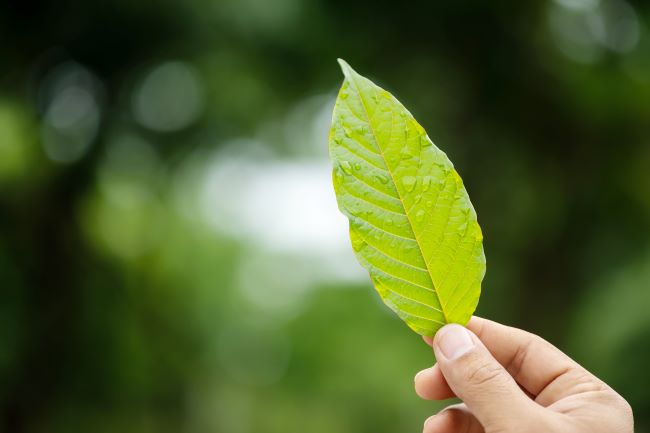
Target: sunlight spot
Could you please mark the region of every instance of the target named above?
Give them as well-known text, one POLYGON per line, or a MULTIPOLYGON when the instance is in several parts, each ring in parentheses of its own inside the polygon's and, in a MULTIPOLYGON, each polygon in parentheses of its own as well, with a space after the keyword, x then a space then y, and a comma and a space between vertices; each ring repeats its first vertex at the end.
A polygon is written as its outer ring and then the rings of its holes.
POLYGON ((45 152, 50 159, 57 162, 69 163, 79 160, 88 150, 95 138, 100 120, 100 110, 98 98, 99 83, 91 73, 76 63, 66 63, 56 68, 45 82, 43 92, 46 102, 43 125, 41 132, 43 145, 45 152))
POLYGON ((185 62, 174 61, 161 64, 150 70, 133 96, 132 107, 135 118, 141 124, 150 129, 162 132, 176 131, 187 127, 197 121, 204 108, 204 92, 203 85, 193 67, 185 62))

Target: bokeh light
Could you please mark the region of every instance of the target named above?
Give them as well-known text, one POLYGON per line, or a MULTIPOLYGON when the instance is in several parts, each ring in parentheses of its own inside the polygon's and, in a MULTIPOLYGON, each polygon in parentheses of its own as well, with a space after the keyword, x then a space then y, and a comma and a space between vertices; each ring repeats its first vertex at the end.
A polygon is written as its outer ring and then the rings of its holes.
POLYGON ((55 162, 69 163, 76 161, 86 153, 95 139, 101 116, 99 104, 99 85, 95 77, 86 69, 75 63, 65 63, 56 67, 44 81, 40 96, 44 104, 43 110, 42 141, 46 155, 55 162))
POLYGON ((187 127, 197 120, 203 110, 203 88, 200 80, 194 68, 187 64, 179 61, 169 61, 156 66, 147 73, 133 97, 133 110, 136 120, 144 126, 153 130, 164 132, 174 131, 187 127))

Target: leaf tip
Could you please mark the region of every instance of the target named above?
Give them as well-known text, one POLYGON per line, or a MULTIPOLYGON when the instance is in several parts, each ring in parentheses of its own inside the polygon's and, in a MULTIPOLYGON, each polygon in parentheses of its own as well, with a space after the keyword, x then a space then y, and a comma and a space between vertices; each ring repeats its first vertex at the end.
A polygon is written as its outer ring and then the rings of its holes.
POLYGON ((352 68, 346 61, 341 58, 337 58, 337 62, 338 62, 345 77, 349 79, 351 78, 351 77, 355 72, 352 68))

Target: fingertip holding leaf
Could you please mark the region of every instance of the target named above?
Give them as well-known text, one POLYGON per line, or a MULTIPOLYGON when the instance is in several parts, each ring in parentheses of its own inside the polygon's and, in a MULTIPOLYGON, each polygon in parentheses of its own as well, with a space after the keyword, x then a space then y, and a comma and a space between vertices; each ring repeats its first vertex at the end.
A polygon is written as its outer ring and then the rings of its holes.
POLYGON ((466 324, 477 306, 485 269, 482 235, 475 212, 462 181, 446 154, 436 147, 408 110, 392 95, 357 73, 343 59, 338 59, 345 77, 335 104, 329 139, 329 151, 333 166, 333 182, 339 208, 348 218, 351 242, 357 259, 368 271, 376 289, 385 303, 416 332, 425 336, 432 336, 447 323, 466 324))

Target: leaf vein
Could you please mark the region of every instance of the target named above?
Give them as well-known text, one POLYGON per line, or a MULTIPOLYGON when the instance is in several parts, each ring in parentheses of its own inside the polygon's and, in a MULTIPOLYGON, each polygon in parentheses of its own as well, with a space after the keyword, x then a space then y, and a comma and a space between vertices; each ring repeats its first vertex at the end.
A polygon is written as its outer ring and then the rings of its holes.
POLYGON ((369 221, 357 216, 353 215, 353 219, 356 220, 361 221, 365 223, 375 229, 384 233, 392 236, 401 238, 405 240, 411 241, 415 241, 415 239, 396 234, 385 230, 369 221))
MULTIPOLYGON (((413 302, 440 313, 442 313, 443 312, 439 309, 431 305, 427 304, 423 302, 407 296, 401 293, 396 291, 385 284, 383 284, 380 280, 376 279, 375 282, 380 285, 386 290, 402 298, 413 302)), ((441 322, 437 322, 440 323, 444 325, 445 324, 441 322)))
POLYGON ((398 198, 380 190, 367 182, 366 180, 357 176, 353 174, 350 175, 360 182, 376 192, 381 194, 394 200, 399 200, 398 198))
POLYGON ((436 292, 433 288, 429 288, 417 283, 395 275, 389 272, 366 260, 368 264, 372 267, 372 269, 388 277, 401 281, 410 285, 416 287, 420 288, 429 292, 436 293, 436 292))
MULTIPOLYGON (((377 165, 373 162, 362 155, 358 153, 351 148, 344 144, 342 144, 346 141, 342 140, 338 143, 340 147, 341 147, 346 150, 353 155, 362 160, 366 162, 372 166, 384 172, 387 172, 386 168, 381 167, 377 165)), ((361 145, 362 148, 366 149, 365 146, 361 145)))
POLYGON ((361 238, 365 241, 366 245, 379 253, 385 257, 401 265, 403 265, 418 271, 427 273, 427 270, 412 264, 407 263, 393 256, 386 253, 368 242, 366 238, 360 233, 358 233, 361 238))
MULTIPOLYGON (((352 194, 348 188, 344 186, 345 191, 347 195, 356 199, 364 202, 384 211, 397 215, 401 217, 406 217, 403 213, 393 210, 390 209, 376 203, 370 201, 365 198, 352 194)), ((411 239, 414 240, 416 239, 411 239)))

